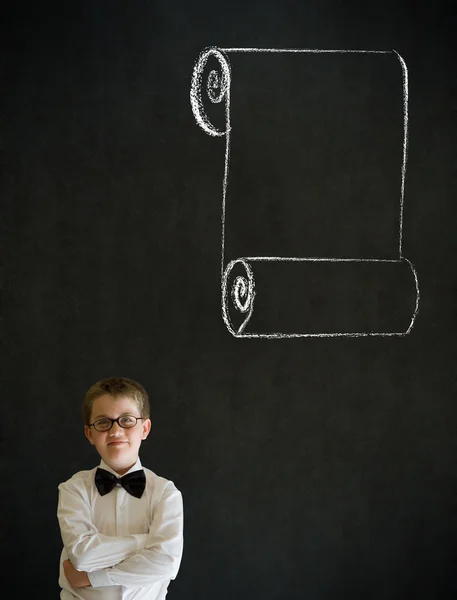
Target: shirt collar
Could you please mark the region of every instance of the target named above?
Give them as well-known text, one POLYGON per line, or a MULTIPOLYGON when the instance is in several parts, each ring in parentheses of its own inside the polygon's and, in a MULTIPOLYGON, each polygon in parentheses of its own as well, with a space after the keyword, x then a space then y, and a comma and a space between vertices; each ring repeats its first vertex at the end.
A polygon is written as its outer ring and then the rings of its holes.
MULTIPOLYGON (((125 474, 134 472, 135 471, 140 470, 143 468, 139 457, 138 457, 136 462, 125 474)), ((115 471, 101 459, 100 465, 99 466, 104 469, 110 472, 117 477, 121 476, 115 471)))

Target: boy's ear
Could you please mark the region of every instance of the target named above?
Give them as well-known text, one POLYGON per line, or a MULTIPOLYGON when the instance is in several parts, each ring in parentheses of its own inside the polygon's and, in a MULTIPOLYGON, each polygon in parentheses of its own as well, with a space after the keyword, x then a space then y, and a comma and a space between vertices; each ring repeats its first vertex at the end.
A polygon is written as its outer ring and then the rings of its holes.
POLYGON ((142 440, 145 440, 148 436, 151 429, 151 420, 148 418, 143 421, 143 433, 142 440))
POLYGON ((95 443, 92 437, 92 432, 91 428, 86 425, 84 427, 84 432, 86 437, 93 446, 95 443))

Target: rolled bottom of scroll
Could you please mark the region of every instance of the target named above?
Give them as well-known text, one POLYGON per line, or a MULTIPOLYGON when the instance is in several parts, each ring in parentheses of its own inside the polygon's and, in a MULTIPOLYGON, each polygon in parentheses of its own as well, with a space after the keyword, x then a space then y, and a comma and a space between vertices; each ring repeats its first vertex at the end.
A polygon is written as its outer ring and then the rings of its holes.
POLYGON ((408 334, 412 328, 418 311, 419 301, 419 286, 416 272, 411 262, 406 259, 391 260, 312 258, 308 259, 248 257, 233 260, 226 266, 222 279, 222 314, 227 328, 236 337, 278 338, 283 337, 323 337, 400 336, 408 334))

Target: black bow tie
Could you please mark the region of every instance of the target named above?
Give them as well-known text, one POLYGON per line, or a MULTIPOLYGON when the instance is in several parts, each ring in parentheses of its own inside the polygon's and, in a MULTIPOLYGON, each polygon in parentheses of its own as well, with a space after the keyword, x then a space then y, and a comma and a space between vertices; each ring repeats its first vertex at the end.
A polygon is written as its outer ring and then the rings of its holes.
POLYGON ((145 488, 146 479, 145 474, 143 469, 127 474, 119 478, 107 470, 98 467, 95 476, 95 484, 101 496, 105 495, 111 491, 118 482, 125 488, 127 492, 136 497, 141 498, 145 488))

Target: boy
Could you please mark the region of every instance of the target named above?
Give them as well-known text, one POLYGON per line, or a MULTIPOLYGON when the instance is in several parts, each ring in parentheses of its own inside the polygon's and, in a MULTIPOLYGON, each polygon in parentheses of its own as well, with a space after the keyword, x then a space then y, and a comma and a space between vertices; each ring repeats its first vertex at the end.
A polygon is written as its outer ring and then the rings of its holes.
POLYGON ((59 584, 62 589, 60 600, 161 600, 165 598, 170 580, 175 579, 180 565, 183 547, 183 508, 181 495, 173 483, 142 467, 138 454, 141 443, 150 433, 149 404, 147 392, 139 383, 127 378, 107 378, 96 383, 87 391, 83 404, 84 428, 86 437, 101 456, 100 466, 91 470, 81 471, 59 486, 58 519, 64 548, 61 555, 59 584))

